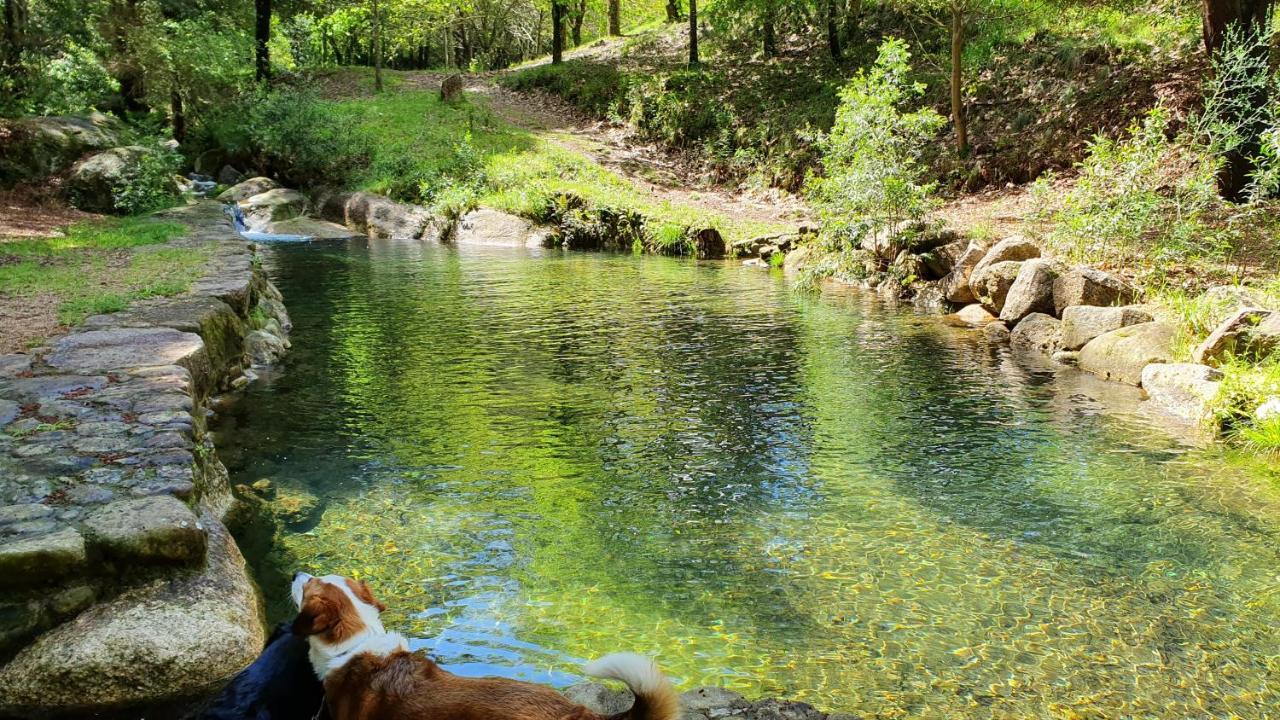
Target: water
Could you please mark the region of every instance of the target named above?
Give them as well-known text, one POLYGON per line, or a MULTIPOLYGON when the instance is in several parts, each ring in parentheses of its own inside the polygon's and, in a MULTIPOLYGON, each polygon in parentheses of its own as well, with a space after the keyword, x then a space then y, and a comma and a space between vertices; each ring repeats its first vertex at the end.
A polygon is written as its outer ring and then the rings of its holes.
POLYGON ((580 660, 623 649, 654 654, 683 687, 717 683, 753 696, 781 695, 871 717, 1082 718, 1267 717, 1280 695, 1280 504, 1274 478, 1249 477, 1221 458, 1189 450, 1141 415, 1135 391, 1013 357, 933 318, 883 307, 855 292, 797 297, 778 276, 732 265, 662 258, 449 248, 385 242, 274 247, 268 263, 294 314, 293 352, 227 415, 220 430, 235 482, 271 479, 284 495, 309 490, 324 510, 281 534, 269 555, 256 559, 275 615, 288 613, 281 569, 351 574, 368 580, 389 606, 387 623, 460 672, 503 674, 562 685, 574 681, 580 660))

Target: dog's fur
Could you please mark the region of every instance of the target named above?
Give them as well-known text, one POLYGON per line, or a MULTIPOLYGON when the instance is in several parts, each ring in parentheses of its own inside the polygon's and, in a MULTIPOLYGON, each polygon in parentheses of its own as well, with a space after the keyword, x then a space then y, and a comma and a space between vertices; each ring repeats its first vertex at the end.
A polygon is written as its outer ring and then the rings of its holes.
POLYGON ((292 633, 288 623, 277 626, 260 657, 235 677, 215 699, 201 709, 195 717, 199 720, 313 720, 322 708, 324 688, 316 677, 308 658, 309 644, 307 640, 292 633))
POLYGON ((585 666, 587 675, 621 680, 629 686, 637 699, 631 709, 613 716, 602 716, 572 702, 551 689, 526 682, 497 678, 464 678, 448 672, 429 659, 409 652, 404 637, 384 630, 378 615, 383 608, 364 583, 336 576, 315 577, 300 573, 293 582, 293 597, 300 610, 292 628, 295 634, 309 638, 311 663, 324 685, 327 709, 334 720, 678 720, 678 701, 672 686, 649 658, 623 653, 607 656, 585 666))

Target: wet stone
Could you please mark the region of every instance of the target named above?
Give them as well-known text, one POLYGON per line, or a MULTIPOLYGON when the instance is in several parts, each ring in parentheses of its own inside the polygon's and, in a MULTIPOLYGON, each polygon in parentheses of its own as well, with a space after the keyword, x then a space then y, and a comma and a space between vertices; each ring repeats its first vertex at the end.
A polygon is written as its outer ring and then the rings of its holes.
POLYGON ((21 406, 16 402, 8 400, 0 399, 0 426, 6 425, 19 417, 21 413, 21 406))
POLYGON ((118 560, 147 562, 156 561, 192 562, 203 558, 207 544, 207 532, 186 504, 170 495, 144 498, 117 501, 91 514, 85 522, 85 527, 93 544, 107 556, 118 560))
POLYGON ((185 500, 190 499, 194 493, 194 483, 187 481, 178 481, 158 481, 137 486, 132 491, 133 495, 145 497, 164 495, 172 496, 185 500))
POLYGON ((811 705, 801 702, 776 699, 767 699, 756 703, 752 706, 751 713, 755 720, 824 720, 825 715, 811 705))

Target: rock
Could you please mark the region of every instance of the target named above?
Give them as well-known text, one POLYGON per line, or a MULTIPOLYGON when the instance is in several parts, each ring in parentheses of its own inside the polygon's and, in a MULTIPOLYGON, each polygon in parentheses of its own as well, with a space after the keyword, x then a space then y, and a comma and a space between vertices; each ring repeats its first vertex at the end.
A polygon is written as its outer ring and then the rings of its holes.
POLYGON ((972 271, 986 254, 986 249, 971 242, 957 259, 951 271, 942 279, 941 284, 947 300, 958 303, 971 303, 977 301, 969 285, 972 271))
POLYGON ((1016 235, 999 241, 987 251, 973 269, 973 274, 998 263, 1007 262, 1019 262, 1040 257, 1041 252, 1038 246, 1021 236, 1016 235))
POLYGON ((546 231, 539 228, 523 218, 492 209, 483 208, 466 214, 459 222, 455 230, 452 240, 456 245, 477 245, 515 247, 542 247, 548 235, 546 231))
POLYGON ((973 271, 970 281, 970 287, 977 301, 990 312, 997 315, 1001 314, 1008 293, 1021 270, 1023 263, 1018 261, 1003 261, 982 267, 981 265, 973 271))
POLYGON ((21 414, 21 406, 16 402, 10 400, 0 399, 0 426, 6 425, 18 418, 21 414))
POLYGON ((967 305, 957 312, 944 318, 945 323, 956 326, 980 327, 997 321, 997 318, 980 305, 976 304, 967 305))
POLYGON ((1080 367, 1103 378, 1137 386, 1141 385, 1143 369, 1149 364, 1172 362, 1172 348, 1175 332, 1172 326, 1162 322, 1154 321, 1116 329, 1098 336, 1086 344, 1081 351, 1080 367))
POLYGON ((679 697, 682 716, 685 720, 705 720, 736 716, 745 716, 752 705, 739 694, 723 688, 706 686, 682 693, 679 697))
POLYGON ((754 720, 825 720, 825 714, 819 711, 811 705, 802 702, 777 699, 766 699, 753 704, 750 713, 754 720))
POLYGON ((216 179, 219 184, 233 186, 240 183, 242 181, 244 174, 230 165, 223 165, 218 174, 216 179))
POLYGON ((1207 424, 1213 417, 1211 406, 1221 388, 1223 375, 1220 371, 1201 364, 1185 363, 1154 363, 1146 366, 1141 372, 1141 385, 1152 405, 1169 414, 1193 424, 1207 424))
POLYGON ((928 280, 938 280, 944 278, 952 271, 971 245, 968 241, 952 241, 920 255, 923 270, 921 277, 928 280))
POLYGON ((1050 315, 1038 312, 1029 314, 1016 325, 1011 332, 1010 342, 1013 347, 1030 350, 1035 350, 1047 355, 1051 354, 1059 349, 1061 337, 1061 322, 1050 315))
MULTIPOLYGON (((114 148, 95 154, 76 163, 72 168, 67 183, 67 187, 74 206, 82 210, 97 212, 116 212, 115 190, 136 174, 144 157, 153 151, 148 148, 136 145, 114 148)), ((178 189, 174 186, 172 190, 175 195, 178 189)))
POLYGON ((1102 271, 1084 266, 1077 266, 1068 270, 1055 279, 1053 287, 1053 301, 1055 314, 1061 315, 1068 306, 1107 306, 1131 303, 1136 299, 1137 291, 1118 277, 1102 271))
POLYGON ((1276 309, 1268 306, 1267 299, 1260 293, 1252 289, 1236 285, 1213 286, 1205 291, 1199 301, 1209 310, 1209 324, 1217 325, 1239 310, 1246 308, 1257 308, 1276 309))
POLYGON ((934 310, 949 309, 951 305, 947 300, 941 287, 938 282, 917 283, 912 286, 915 292, 912 301, 914 306, 923 310, 934 310))
POLYGON ((1060 350, 1053 353, 1051 357, 1056 362, 1061 364, 1074 366, 1079 364, 1080 353, 1077 351, 1060 350))
POLYGON ((297 235, 320 239, 350 239, 360 237, 360 234, 343 225, 308 217, 298 217, 281 221, 274 221, 267 224, 265 232, 283 235, 297 235))
POLYGON ((324 508, 316 495, 300 485, 277 486, 267 508, 285 525, 294 528, 309 527, 322 515, 324 508))
POLYGON ((0 716, 59 716, 93 712, 105 714, 143 704, 154 706, 196 697, 212 691, 257 657, 264 644, 262 610, 257 591, 249 576, 243 558, 223 526, 207 516, 201 520, 209 530, 209 550, 201 570, 149 582, 92 607, 36 639, 0 669, 0 716))
POLYGON ((1257 407, 1253 415, 1255 421, 1264 422, 1280 418, 1280 397, 1271 397, 1257 407))
POLYGON ((319 214, 323 219, 339 223, 375 239, 391 238, 404 239, 438 239, 443 223, 426 208, 397 202, 381 196, 365 192, 323 194, 318 204, 319 214))
POLYGON ((701 259, 717 259, 725 257, 728 250, 727 244, 719 231, 711 226, 704 228, 690 228, 689 233, 694 255, 701 259))
POLYGON ((1272 334, 1264 325, 1273 315, 1272 311, 1254 307, 1239 309, 1220 323, 1216 329, 1193 351, 1192 358, 1195 363, 1215 366, 1230 355, 1255 358, 1269 354, 1280 340, 1280 326, 1276 326, 1272 334))
POLYGON ((281 187, 278 183, 270 178, 258 176, 240 182, 219 195, 217 199, 225 203, 238 203, 252 197, 281 187))
POLYGON ((1005 323, 998 321, 987 324, 982 329, 983 340, 993 344, 1000 344, 1009 342, 1011 338, 1011 331, 1005 323))
POLYGON ((611 688, 601 683, 579 683, 565 689, 563 693, 570 701, 580 704, 598 714, 606 717, 622 713, 631 708, 634 703, 634 695, 627 690, 611 688))
POLYGON ((1079 305, 1065 308, 1062 312, 1062 347, 1067 350, 1078 350, 1095 337, 1113 330, 1128 326, 1152 321, 1153 317, 1145 311, 1136 307, 1103 307, 1079 305))
POLYGON ((87 152, 105 150, 118 145, 125 131, 123 123, 113 116, 94 112, 84 116, 57 116, 35 117, 12 120, 0 120, 0 187, 6 187, 16 182, 43 177, 60 172, 68 167, 87 152))
POLYGON ((69 526, 45 534, 0 540, 0 577, 4 578, 6 588, 28 587, 49 584, 69 575, 86 571, 88 563, 85 541, 78 531, 69 526))
POLYGON ((259 232, 266 231, 270 224, 297 218, 305 214, 308 203, 307 198, 295 189, 276 188, 252 196, 237 203, 243 212, 246 227, 250 230, 259 232))
POLYGON ((68 372, 86 373, 127 369, 140 366, 169 365, 180 365, 197 374, 197 369, 207 371, 207 359, 203 342, 199 335, 166 328, 120 328, 76 333, 57 339, 53 345, 53 352, 45 357, 45 362, 52 367, 68 372))
POLYGON ((25 504, 11 505, 0 507, 0 526, 48 518, 54 514, 53 507, 37 503, 25 504))
POLYGON ((113 502, 93 512, 83 523, 90 543, 106 557, 126 564, 162 562, 195 563, 204 557, 207 544, 207 533, 195 515, 185 503, 171 496, 158 496, 113 502))
POLYGON ((440 100, 443 102, 454 102, 460 100, 463 96, 464 87, 463 76, 458 72, 447 77, 442 81, 440 91, 440 100))
POLYGON ((267 365, 275 363, 288 350, 284 340, 278 336, 264 330, 256 330, 247 334, 244 339, 246 352, 254 365, 267 365))
POLYGON ((1054 314, 1054 288, 1062 267, 1055 261, 1037 258, 1024 261, 1015 280, 1009 289, 999 318, 1007 323, 1016 323, 1033 313, 1054 314))

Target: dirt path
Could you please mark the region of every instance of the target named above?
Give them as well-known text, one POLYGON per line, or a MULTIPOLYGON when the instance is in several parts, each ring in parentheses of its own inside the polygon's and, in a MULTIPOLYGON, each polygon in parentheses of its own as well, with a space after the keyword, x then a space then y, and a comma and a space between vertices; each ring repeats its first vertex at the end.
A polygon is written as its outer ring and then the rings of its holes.
MULTIPOLYGON (((799 197, 776 189, 759 190, 727 187, 706 174, 705 166, 690 153, 675 151, 639 140, 624 126, 587 117, 557 98, 546 93, 523 93, 506 90, 496 83, 497 73, 484 73, 466 76, 466 90, 479 98, 504 121, 528 131, 560 147, 587 157, 632 182, 636 188, 660 202, 705 208, 727 216, 752 221, 794 226, 811 223, 812 212, 799 197)), ((402 88, 412 90, 438 90, 444 73, 404 73, 402 88)), ((608 48, 593 45, 581 49, 580 54, 608 53, 608 48)))

